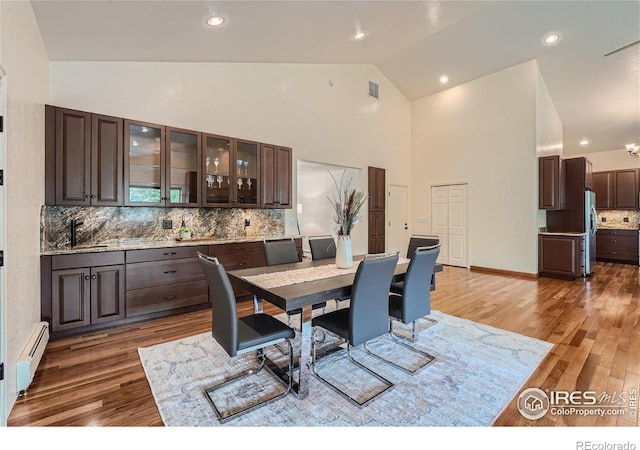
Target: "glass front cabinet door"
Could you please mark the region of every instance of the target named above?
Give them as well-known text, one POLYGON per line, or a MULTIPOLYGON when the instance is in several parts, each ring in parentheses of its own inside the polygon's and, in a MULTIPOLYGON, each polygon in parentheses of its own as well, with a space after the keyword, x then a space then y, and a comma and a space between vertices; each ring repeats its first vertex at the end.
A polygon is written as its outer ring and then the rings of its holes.
POLYGON ((201 139, 201 134, 193 131, 171 128, 166 129, 166 148, 167 154, 165 172, 165 191, 163 195, 166 206, 197 207, 200 203, 200 191, 201 181, 200 177, 201 139))
POLYGON ((258 177, 260 173, 260 159, 259 154, 261 145, 255 142, 240 140, 236 140, 236 153, 235 157, 236 177, 236 199, 235 206, 240 207, 255 207, 259 206, 259 193, 260 185, 258 177))
POLYGON ((125 206, 164 206, 164 168, 165 128, 161 126, 125 120, 125 175, 125 206))
POLYGON ((234 156, 233 139, 225 137, 207 134, 204 134, 204 149, 202 161, 203 185, 203 206, 226 207, 233 206, 234 194, 233 186, 235 186, 234 173, 232 169, 231 162, 234 156))

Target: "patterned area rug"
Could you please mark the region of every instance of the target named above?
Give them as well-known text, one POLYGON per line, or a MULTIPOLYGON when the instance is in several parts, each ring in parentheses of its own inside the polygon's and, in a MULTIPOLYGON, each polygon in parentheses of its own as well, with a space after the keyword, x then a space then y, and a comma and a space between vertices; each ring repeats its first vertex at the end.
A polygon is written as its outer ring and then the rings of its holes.
MULTIPOLYGON (((356 358, 397 385, 391 390, 384 393, 363 408, 358 408, 312 375, 310 382, 310 395, 301 401, 292 394, 229 422, 224 426, 491 426, 553 346, 549 343, 434 311, 429 317, 439 322, 419 332, 419 340, 412 345, 436 357, 435 361, 412 375, 385 364, 361 351, 352 352, 356 358)), ((165 426, 187 426, 200 427, 221 426, 203 390, 223 380, 226 373, 237 373, 256 362, 252 354, 229 358, 208 332, 199 335, 139 350, 140 358, 161 416, 165 426)), ((318 366, 350 386, 376 390, 379 386, 368 385, 354 365, 344 361, 343 352, 337 352, 320 363, 329 364, 334 357, 337 364, 318 366)), ((394 354, 402 360, 397 344, 386 336, 369 346, 373 351, 394 354)), ((251 386, 242 386, 239 393, 253 390, 251 386)), ((422 320, 420 326, 425 327, 429 322, 422 320)))

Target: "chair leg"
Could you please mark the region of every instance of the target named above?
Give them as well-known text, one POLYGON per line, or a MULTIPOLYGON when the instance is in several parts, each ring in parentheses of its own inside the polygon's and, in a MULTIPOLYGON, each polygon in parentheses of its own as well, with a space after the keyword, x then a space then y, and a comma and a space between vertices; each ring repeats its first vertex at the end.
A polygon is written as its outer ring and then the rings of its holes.
MULTIPOLYGON (((409 374, 413 374, 431 363, 435 360, 435 357, 406 343, 401 341, 393 331, 392 327, 393 319, 390 322, 390 329, 389 334, 392 341, 427 359, 428 361, 414 369, 408 368, 388 359, 381 356, 372 351, 367 347, 367 343, 364 344, 364 350, 370 355, 384 362, 409 374)), ((414 336, 415 334, 415 320, 413 326, 414 336)), ((408 338, 402 337, 400 339, 409 340, 408 338)))
POLYGON ((419 332, 424 330, 438 323, 438 321, 434 319, 425 316, 422 319, 430 323, 419 330, 418 329, 417 321, 412 321, 412 333, 410 337, 401 334, 393 331, 393 322, 398 319, 390 319, 390 330, 394 337, 400 338, 406 340, 410 342, 414 342, 417 340, 417 336, 419 332))
POLYGON ((277 400, 287 395, 292 390, 293 376, 293 347, 290 339, 286 339, 288 347, 288 383, 286 384, 265 364, 265 357, 261 348, 256 355, 261 364, 257 368, 247 370, 224 381, 218 384, 205 389, 204 391, 206 396, 213 408, 216 415, 221 423, 226 423, 231 420, 248 413, 260 407, 277 400), (215 391, 223 387, 247 377, 257 374, 264 368, 280 383, 286 386, 286 390, 282 393, 261 401, 255 404, 239 410, 230 414, 224 414, 217 406, 212 398, 215 391))
POLYGON ((349 360, 357 366, 361 368, 382 382, 386 386, 384 389, 363 401, 360 401, 349 393, 344 391, 330 381, 319 374, 316 367, 318 359, 316 352, 316 343, 315 338, 312 341, 312 358, 309 364, 313 374, 326 385, 354 404, 359 407, 363 407, 383 393, 388 391, 395 386, 393 383, 375 372, 358 361, 352 356, 351 351, 352 347, 347 341, 347 355, 349 360))

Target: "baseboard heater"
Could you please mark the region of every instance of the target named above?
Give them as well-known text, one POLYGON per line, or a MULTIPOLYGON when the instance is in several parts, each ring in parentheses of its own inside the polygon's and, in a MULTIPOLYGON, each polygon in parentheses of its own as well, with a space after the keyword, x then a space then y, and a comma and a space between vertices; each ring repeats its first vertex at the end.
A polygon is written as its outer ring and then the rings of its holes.
POLYGON ((44 353, 47 344, 49 340, 49 324, 46 322, 39 322, 35 328, 31 336, 17 362, 17 390, 21 396, 25 394, 33 379, 34 375, 44 353))

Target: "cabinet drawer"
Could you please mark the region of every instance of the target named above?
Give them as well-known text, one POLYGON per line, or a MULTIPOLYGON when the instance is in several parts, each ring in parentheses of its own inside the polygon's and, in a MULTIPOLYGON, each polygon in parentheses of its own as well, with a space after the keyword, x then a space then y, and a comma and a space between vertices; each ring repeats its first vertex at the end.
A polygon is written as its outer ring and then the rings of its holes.
POLYGON ((126 296, 126 313, 127 317, 131 317, 161 311, 165 311, 177 308, 201 304, 208 302, 208 286, 206 281, 196 281, 198 282, 183 283, 179 284, 127 291, 126 296))
POLYGON ((224 255, 218 256, 218 261, 222 264, 226 271, 238 270, 243 269, 266 266, 266 260, 264 252, 255 253, 237 254, 224 255))
POLYGON ((213 245, 209 246, 209 256, 229 255, 241 253, 245 253, 264 252, 264 244, 261 240, 260 242, 245 242, 222 244, 213 245))
POLYGON ((138 263, 126 265, 126 282, 127 290, 141 289, 159 286, 164 286, 179 283, 191 282, 205 279, 204 274, 197 258, 189 258, 175 260, 138 263))
POLYGON ((166 260, 188 258, 193 258, 197 257, 197 251, 207 255, 207 246, 190 246, 186 247, 171 247, 154 249, 136 250, 131 250, 126 252, 126 259, 127 263, 131 263, 166 260))
POLYGON ((597 238, 601 237, 602 236, 606 237, 613 236, 624 236, 637 237, 639 233, 638 232, 637 230, 623 230, 619 229, 613 230, 599 229, 597 232, 597 238))
POLYGON ((598 236, 596 239, 596 245, 599 246, 600 245, 608 247, 623 249, 638 249, 638 236, 618 235, 620 236, 612 235, 607 236, 598 236))
POLYGON ((124 264, 125 255, 123 251, 117 251, 113 252, 102 252, 64 255, 55 255, 51 257, 51 269, 56 270, 86 267, 93 267, 124 264))

